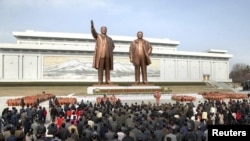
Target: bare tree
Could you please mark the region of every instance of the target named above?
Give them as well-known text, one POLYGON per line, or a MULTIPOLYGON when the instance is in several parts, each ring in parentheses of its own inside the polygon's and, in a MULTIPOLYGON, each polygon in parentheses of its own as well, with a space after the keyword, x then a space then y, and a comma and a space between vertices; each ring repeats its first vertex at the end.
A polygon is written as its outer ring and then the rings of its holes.
POLYGON ((245 80, 250 80, 250 67, 247 65, 242 63, 238 63, 234 65, 231 72, 230 72, 229 76, 232 80, 234 82, 241 82, 245 80))

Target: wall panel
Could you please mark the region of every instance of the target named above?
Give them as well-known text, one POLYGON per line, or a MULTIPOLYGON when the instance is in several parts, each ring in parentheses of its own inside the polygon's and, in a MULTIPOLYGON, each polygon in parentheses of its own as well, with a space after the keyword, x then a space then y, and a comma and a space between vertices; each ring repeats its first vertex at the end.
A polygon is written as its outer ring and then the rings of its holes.
POLYGON ((202 74, 210 74, 211 76, 211 65, 210 61, 202 61, 202 74))
POLYGON ((200 78, 200 64, 198 60, 196 61, 190 61, 190 80, 199 80, 200 78))
POLYGON ((166 65, 165 69, 163 73, 165 73, 165 81, 172 81, 176 80, 176 61, 174 60, 168 59, 170 60, 166 60, 165 63, 165 67, 166 65))
POLYGON ((19 56, 17 55, 4 55, 3 58, 3 78, 6 79, 19 79, 19 56))
POLYGON ((23 61, 22 59, 23 63, 22 65, 23 71, 23 79, 37 79, 38 77, 38 58, 37 56, 33 56, 27 55, 28 56, 23 56, 23 61))
POLYGON ((177 66, 178 70, 177 68, 177 75, 178 73, 177 78, 179 80, 188 80, 188 69, 187 65, 188 67, 187 60, 178 60, 178 66, 177 64, 178 68, 177 66))

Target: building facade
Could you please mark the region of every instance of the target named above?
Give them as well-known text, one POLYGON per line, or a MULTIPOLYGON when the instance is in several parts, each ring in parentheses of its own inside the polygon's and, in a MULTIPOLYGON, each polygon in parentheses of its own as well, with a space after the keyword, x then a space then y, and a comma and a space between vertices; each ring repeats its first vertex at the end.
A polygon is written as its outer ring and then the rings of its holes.
MULTIPOLYGON (((91 34, 80 34, 41 32, 28 30, 23 32, 13 32, 13 34, 17 40, 17 43, 0 43, 0 65, 2 69, 0 69, 0 81, 4 82, 13 81, 39 81, 43 82, 50 81, 62 81, 97 82, 97 70, 92 68, 93 54, 95 46, 95 41, 91 34)), ((219 50, 211 49, 206 52, 196 52, 178 51, 177 46, 181 43, 178 41, 174 41, 167 39, 145 38, 147 40, 152 44, 153 49, 151 57, 152 64, 148 66, 148 82, 197 82, 208 81, 231 82, 229 78, 229 59, 233 57, 233 55, 224 50, 219 50)), ((117 36, 111 36, 115 44, 114 55, 114 69, 111 73, 111 81, 116 82, 134 82, 134 66, 130 63, 128 54, 130 43, 137 37, 117 36)))

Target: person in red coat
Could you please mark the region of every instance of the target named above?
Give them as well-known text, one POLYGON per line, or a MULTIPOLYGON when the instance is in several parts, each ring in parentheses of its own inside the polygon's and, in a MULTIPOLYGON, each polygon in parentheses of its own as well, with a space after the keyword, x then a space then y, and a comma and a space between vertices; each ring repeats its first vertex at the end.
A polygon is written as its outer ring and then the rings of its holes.
POLYGON ((42 121, 45 122, 46 120, 47 115, 47 111, 45 107, 43 107, 43 116, 42 121))
POLYGON ((57 122, 56 122, 58 129, 60 129, 62 125, 63 121, 64 123, 64 118, 61 114, 57 119, 57 122))

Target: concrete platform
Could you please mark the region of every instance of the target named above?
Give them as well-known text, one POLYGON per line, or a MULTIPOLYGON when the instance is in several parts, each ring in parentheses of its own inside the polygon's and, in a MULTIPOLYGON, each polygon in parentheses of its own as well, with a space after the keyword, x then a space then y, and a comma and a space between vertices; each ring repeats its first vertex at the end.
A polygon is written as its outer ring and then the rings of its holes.
POLYGON ((95 85, 97 86, 92 86, 87 88, 87 94, 140 94, 151 93, 155 93, 157 91, 162 91, 162 88, 160 86, 146 85, 141 85, 123 86, 105 85, 95 85))

